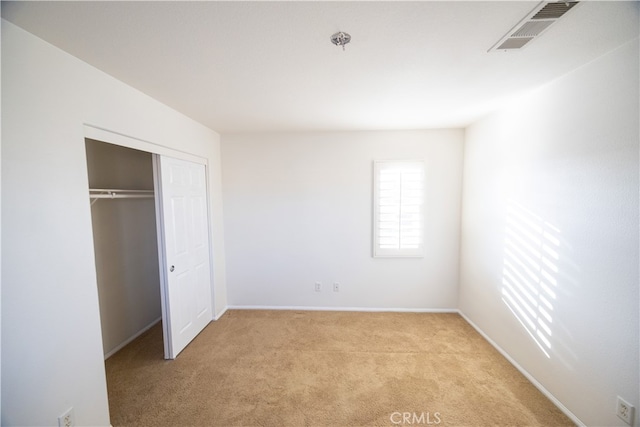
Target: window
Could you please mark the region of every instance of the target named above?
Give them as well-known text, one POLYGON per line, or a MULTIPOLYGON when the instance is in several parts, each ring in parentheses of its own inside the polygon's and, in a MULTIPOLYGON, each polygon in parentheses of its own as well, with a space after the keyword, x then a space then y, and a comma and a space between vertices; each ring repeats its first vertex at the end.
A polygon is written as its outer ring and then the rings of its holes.
POLYGON ((374 216, 373 221, 374 241, 373 257, 422 257, 424 249, 424 194, 425 190, 424 179, 424 161, 374 161, 374 216))

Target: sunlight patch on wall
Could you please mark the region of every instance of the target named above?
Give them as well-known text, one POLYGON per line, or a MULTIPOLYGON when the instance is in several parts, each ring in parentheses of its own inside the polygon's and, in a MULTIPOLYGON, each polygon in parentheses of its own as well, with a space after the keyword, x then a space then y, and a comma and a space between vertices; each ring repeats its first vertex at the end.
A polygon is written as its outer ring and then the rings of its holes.
POLYGON ((511 201, 507 207, 502 284, 502 299, 544 354, 550 358, 554 305, 557 295, 556 291, 557 285, 560 238, 560 230, 519 204, 511 201))

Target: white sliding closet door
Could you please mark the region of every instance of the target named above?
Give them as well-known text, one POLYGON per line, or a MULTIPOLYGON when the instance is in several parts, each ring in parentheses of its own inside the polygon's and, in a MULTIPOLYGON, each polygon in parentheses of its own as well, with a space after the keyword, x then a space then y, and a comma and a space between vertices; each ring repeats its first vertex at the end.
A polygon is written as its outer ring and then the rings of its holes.
POLYGON ((162 216, 158 222, 160 239, 159 246, 161 265, 162 288, 165 353, 165 358, 174 359, 212 319, 211 294, 211 285, 206 180, 205 166, 187 161, 161 156, 156 156, 157 203, 159 212, 162 216))

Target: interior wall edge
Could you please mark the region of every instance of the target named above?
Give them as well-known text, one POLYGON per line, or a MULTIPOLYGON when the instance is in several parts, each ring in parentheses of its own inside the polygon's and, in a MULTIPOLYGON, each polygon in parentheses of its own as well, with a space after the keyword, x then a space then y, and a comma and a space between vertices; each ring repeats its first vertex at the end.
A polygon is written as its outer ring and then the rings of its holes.
POLYGON ((490 344, 512 365, 523 375, 544 395, 549 399, 568 417, 579 427, 585 427, 588 426, 584 423, 574 414, 558 399, 548 390, 531 374, 525 369, 506 351, 501 347, 492 339, 462 311, 458 309, 458 312, 463 319, 471 326, 490 344))
POLYGON ((137 338, 162 321, 162 316, 153 321, 148 325, 130 337, 112 350, 105 354, 104 359, 106 360, 115 354, 137 338))
POLYGON ((228 311, 229 307, 227 306, 226 306, 221 310, 219 312, 214 309, 214 316, 213 320, 214 322, 218 320, 228 311))

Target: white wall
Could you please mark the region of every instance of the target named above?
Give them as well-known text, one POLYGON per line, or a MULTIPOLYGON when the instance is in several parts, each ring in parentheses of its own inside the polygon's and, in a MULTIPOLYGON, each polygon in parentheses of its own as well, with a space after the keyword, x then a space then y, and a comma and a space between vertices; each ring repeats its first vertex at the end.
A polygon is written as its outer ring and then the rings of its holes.
POLYGON ((430 131, 270 134, 224 135, 222 145, 223 182, 229 302, 232 306, 284 306, 407 309, 455 309, 457 305, 458 266, 463 130, 434 130, 430 131), (409 159, 420 158, 426 161, 427 181, 426 256, 421 259, 404 259, 372 258, 372 162, 376 159, 409 159), (331 288, 335 280, 341 284, 340 293, 334 293, 331 288), (324 285, 321 293, 313 291, 316 280, 324 285))
MULTIPOLYGON (((155 204, 154 198, 130 198, 126 199, 95 199, 91 206, 91 213, 103 347, 105 356, 109 356, 161 319, 161 304, 155 204)), ((115 145, 86 139, 89 188, 105 189, 154 190, 154 178, 152 154, 115 145)))
POLYGON ((77 425, 109 426, 108 407, 100 328, 84 143, 84 123, 194 154, 209 160, 214 242, 215 305, 218 312, 226 306, 219 162, 219 135, 208 129, 3 20, 2 25, 2 187, 2 266, 3 295, 2 302, 2 425, 56 425, 58 416, 70 406, 74 406, 77 425))
POLYGON ((460 302, 460 310, 586 425, 626 425, 615 415, 616 395, 620 395, 639 408, 639 227, 639 129, 638 44, 636 40, 532 93, 515 104, 469 127, 466 131, 463 202, 460 302), (528 274, 520 263, 528 266, 528 274))

